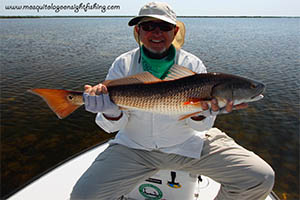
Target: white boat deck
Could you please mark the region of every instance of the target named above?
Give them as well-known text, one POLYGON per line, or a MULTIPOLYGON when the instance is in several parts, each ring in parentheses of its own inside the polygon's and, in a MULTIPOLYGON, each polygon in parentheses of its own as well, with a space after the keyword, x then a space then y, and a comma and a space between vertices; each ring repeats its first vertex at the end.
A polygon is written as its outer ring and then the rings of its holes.
MULTIPOLYGON (((73 187, 73 186, 79 178, 86 170, 91 164, 100 152, 102 152, 108 145, 106 142, 105 144, 97 146, 88 151, 77 156, 47 173, 8 198, 8 200, 41 200, 39 199, 48 200, 68 200, 73 187)), ((203 181, 195 189, 195 196, 193 193, 193 200, 202 200, 200 199, 208 200, 213 199, 217 193, 220 187, 218 183, 207 177, 202 177, 203 181)), ((276 200, 277 198, 271 194, 265 200, 276 200)))

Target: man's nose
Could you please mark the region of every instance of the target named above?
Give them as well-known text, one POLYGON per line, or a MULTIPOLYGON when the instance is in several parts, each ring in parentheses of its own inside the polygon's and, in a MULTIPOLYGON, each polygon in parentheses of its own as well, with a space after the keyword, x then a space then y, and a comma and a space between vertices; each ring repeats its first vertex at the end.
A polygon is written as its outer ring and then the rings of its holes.
POLYGON ((155 27, 155 29, 151 32, 156 35, 161 35, 162 33, 162 32, 159 27, 155 27))

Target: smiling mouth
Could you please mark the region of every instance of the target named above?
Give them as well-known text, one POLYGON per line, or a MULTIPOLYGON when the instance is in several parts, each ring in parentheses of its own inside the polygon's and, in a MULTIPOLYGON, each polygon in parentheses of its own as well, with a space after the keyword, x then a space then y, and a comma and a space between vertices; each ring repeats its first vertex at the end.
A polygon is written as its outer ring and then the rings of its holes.
POLYGON ((153 40, 149 40, 153 43, 162 43, 164 41, 162 40, 157 40, 151 39, 153 40))

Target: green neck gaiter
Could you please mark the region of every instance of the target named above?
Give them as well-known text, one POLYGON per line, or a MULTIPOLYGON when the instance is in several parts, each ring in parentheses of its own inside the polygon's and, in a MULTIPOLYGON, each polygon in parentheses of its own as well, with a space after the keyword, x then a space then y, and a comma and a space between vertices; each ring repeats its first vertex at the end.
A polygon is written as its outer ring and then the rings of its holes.
POLYGON ((141 50, 142 62, 143 70, 146 71, 150 72, 151 74, 160 79, 164 79, 168 73, 168 71, 173 65, 174 64, 176 51, 174 46, 172 45, 171 45, 168 56, 164 57, 166 58, 158 59, 153 59, 146 56, 142 46, 141 50))

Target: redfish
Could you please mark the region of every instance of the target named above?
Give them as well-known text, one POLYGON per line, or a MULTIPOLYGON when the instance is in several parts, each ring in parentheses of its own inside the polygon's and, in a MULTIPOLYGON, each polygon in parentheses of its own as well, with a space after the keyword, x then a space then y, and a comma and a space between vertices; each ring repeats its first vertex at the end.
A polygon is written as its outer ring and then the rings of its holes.
MULTIPOLYGON (((174 65, 170 70, 168 76, 163 80, 158 79, 148 72, 113 80, 107 80, 102 83, 106 86, 111 100, 122 109, 131 110, 139 110, 161 114, 170 115, 179 115, 180 120, 193 116, 202 112, 201 102, 207 102, 210 106, 210 102, 213 98, 217 99, 220 108, 224 107, 229 101, 233 101, 235 105, 259 100, 263 98, 262 94, 266 86, 262 83, 242 77, 229 74, 219 73, 207 73, 197 74, 182 66, 174 65)), ((46 101, 49 106, 57 115, 61 119, 66 117, 85 103, 82 98, 83 92, 54 89, 46 89, 36 88, 29 91, 40 96, 46 101)))

